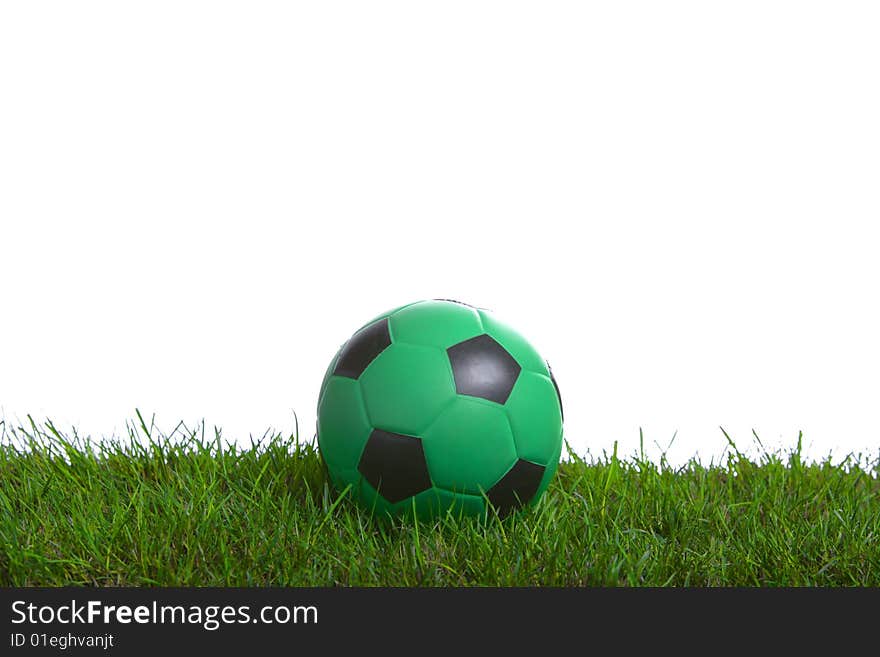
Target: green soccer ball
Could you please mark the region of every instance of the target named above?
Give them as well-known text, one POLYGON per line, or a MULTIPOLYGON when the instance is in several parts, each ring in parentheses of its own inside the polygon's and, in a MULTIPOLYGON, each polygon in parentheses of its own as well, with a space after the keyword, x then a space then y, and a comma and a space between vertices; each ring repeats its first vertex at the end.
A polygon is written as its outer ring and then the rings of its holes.
POLYGON ((486 311, 455 301, 433 300, 413 303, 380 315, 355 332, 333 358, 321 385, 318 407, 318 445, 335 487, 350 491, 354 498, 371 510, 394 515, 413 512, 420 518, 431 518, 447 512, 481 517, 491 510, 503 516, 523 505, 534 503, 546 489, 558 466, 562 443, 563 410, 558 388, 549 366, 526 339, 486 311))

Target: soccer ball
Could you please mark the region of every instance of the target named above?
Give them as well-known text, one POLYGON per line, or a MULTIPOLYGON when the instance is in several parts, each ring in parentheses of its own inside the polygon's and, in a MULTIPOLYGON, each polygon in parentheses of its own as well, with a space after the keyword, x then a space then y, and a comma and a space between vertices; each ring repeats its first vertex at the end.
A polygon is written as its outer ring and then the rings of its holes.
POLYGON ((396 515, 412 512, 420 518, 431 518, 447 512, 481 516, 492 510, 502 516, 526 504, 534 503, 547 487, 556 470, 561 452, 563 413, 558 387, 548 364, 521 335, 485 311, 453 300, 432 300, 413 303, 378 316, 354 333, 333 358, 321 385, 318 407, 318 446, 334 485, 340 490, 349 489, 354 498, 371 510, 396 515))

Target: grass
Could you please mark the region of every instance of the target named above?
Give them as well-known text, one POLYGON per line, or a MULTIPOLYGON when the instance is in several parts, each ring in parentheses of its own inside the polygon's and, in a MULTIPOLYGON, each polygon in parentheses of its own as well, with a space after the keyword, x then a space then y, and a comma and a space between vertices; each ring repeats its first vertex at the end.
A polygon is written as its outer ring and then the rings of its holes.
POLYGON ((96 441, 61 433, 50 422, 14 429, 0 425, 0 586, 66 585, 283 585, 515 586, 672 585, 747 586, 818 585, 829 586, 880 585, 880 462, 851 456, 842 462, 803 462, 799 446, 788 453, 766 453, 755 461, 740 453, 732 443, 723 463, 704 465, 694 460, 679 469, 638 456, 624 459, 614 453, 587 461, 571 453, 537 507, 502 520, 493 517, 485 521, 448 516, 431 523, 375 518, 330 489, 317 450, 293 437, 266 436, 245 450, 181 425, 165 436, 138 414, 126 438, 96 441))

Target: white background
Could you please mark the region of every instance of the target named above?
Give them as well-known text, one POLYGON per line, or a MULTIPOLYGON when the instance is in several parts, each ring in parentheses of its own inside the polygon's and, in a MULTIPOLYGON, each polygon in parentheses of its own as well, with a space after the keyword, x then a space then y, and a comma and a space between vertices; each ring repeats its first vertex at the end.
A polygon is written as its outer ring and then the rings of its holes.
POLYGON ((792 447, 800 429, 812 457, 878 448, 880 133, 880 10, 870 2, 330 2, 6 2, 0 10, 0 401, 8 425, 24 422, 28 413, 95 436, 122 434, 136 407, 169 430, 180 420, 220 426, 229 440, 293 430, 295 410, 304 436, 311 438, 319 383, 330 357, 354 329, 383 309, 421 298, 452 297, 492 309, 530 338, 554 367, 565 400, 567 440, 579 453, 637 449, 639 427, 655 456, 678 431, 669 459, 716 458, 726 445, 718 425, 751 450, 753 428, 768 446, 792 447))

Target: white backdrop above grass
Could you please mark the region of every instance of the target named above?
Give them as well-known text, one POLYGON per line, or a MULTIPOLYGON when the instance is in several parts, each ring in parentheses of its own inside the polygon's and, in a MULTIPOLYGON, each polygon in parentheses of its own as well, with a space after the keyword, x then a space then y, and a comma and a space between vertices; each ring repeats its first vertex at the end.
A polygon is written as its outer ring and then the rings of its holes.
POLYGON ((641 426, 652 453, 677 433, 670 460, 717 457, 726 445, 718 425, 747 446, 754 428, 768 446, 793 446, 801 429, 811 456, 880 448, 877 414, 880 391, 878 221, 880 217, 880 10, 875 3, 755 2, 620 2, 607 4, 494 2, 250 3, 172 2, 4 3, 0 12, 0 405, 9 425, 45 417, 93 436, 121 433, 136 407, 169 430, 180 420, 220 426, 229 440, 292 429, 295 410, 304 435, 312 436, 318 387, 329 358, 354 329, 381 310, 421 298, 452 297, 492 309, 529 336, 555 368, 565 404, 567 440, 577 451, 636 450, 641 426))

